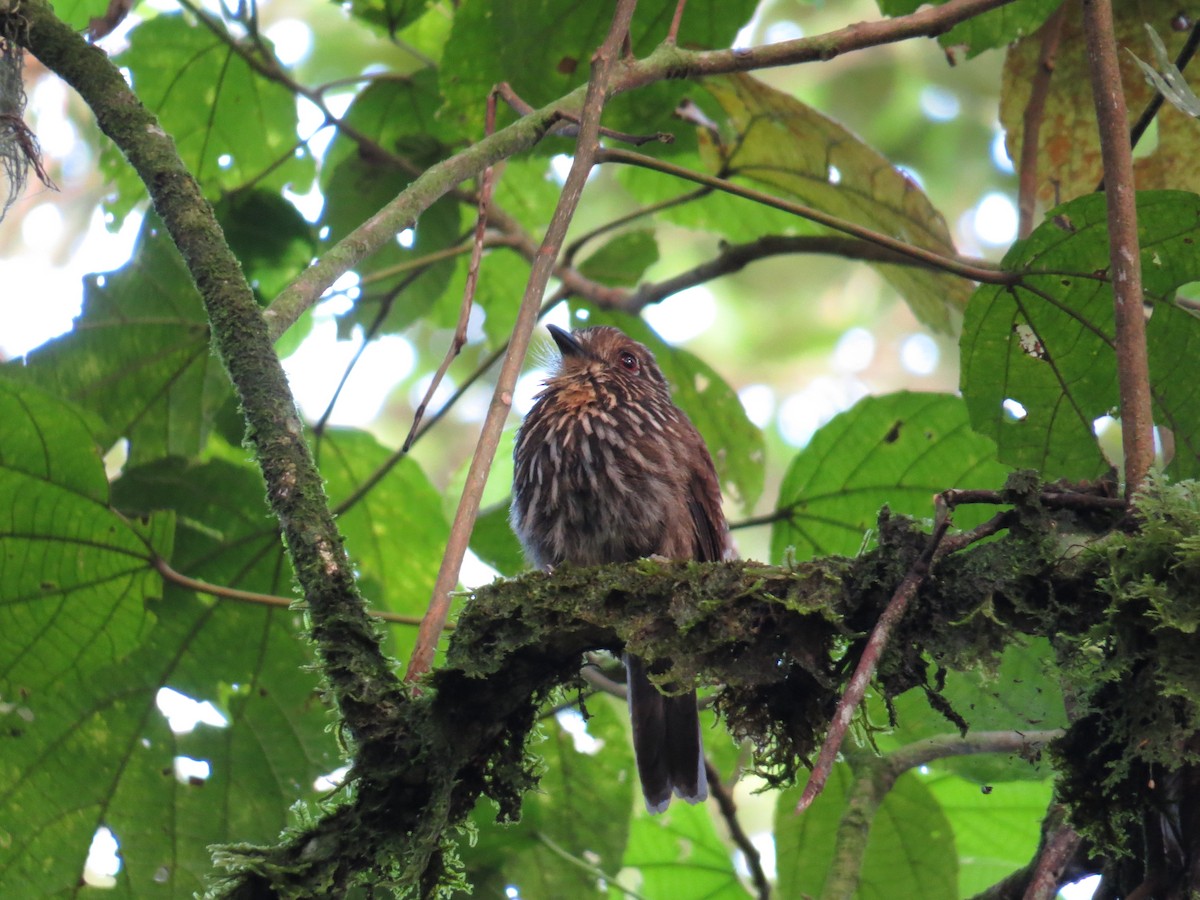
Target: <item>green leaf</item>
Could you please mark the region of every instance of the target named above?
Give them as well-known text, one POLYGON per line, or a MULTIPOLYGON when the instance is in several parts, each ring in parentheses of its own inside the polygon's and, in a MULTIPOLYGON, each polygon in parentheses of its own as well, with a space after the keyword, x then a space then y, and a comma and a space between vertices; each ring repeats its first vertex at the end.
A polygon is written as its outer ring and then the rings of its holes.
POLYGON ((238 258, 248 280, 261 302, 272 298, 311 264, 317 248, 315 231, 294 206, 276 192, 254 190, 229 194, 216 204, 215 211, 230 248, 238 258))
MULTIPOLYGON (((1009 470, 995 461, 995 448, 992 442, 971 430, 963 400, 949 395, 900 392, 891 395, 865 398, 848 411, 837 416, 817 432, 809 445, 796 455, 781 485, 777 510, 792 508, 790 517, 772 526, 771 559, 781 560, 790 546, 799 560, 828 554, 855 555, 861 550, 884 504, 894 512, 922 518, 933 515, 932 495, 950 488, 1000 489, 1009 470)), ((955 525, 965 529, 987 517, 982 510, 962 509, 956 513, 955 525)))
POLYGON ((483 561, 505 576, 516 575, 526 568, 524 553, 509 523, 509 513, 510 501, 504 501, 479 512, 472 535, 470 546, 472 551, 483 561))
POLYGON ((507 886, 516 885, 525 900, 554 900, 599 894, 597 870, 611 876, 618 872, 629 835, 635 776, 624 705, 604 696, 588 702, 587 734, 599 745, 582 748, 557 719, 548 719, 544 725, 545 739, 530 748, 546 761, 538 790, 525 796, 520 823, 508 826, 496 824, 490 805, 478 807, 472 817, 480 835, 475 847, 461 849, 476 896, 504 897, 507 886))
POLYGON ((574 326, 609 324, 618 327, 631 337, 649 347, 672 388, 672 399, 685 412, 704 438, 712 457, 727 500, 735 502, 747 511, 752 509, 762 491, 764 478, 764 441, 762 433, 748 418, 737 394, 717 372, 689 351, 668 345, 643 320, 626 315, 590 309, 586 318, 574 326))
MULTIPOLYGON (((339 331, 344 337, 354 325, 370 326, 383 312, 382 333, 396 332, 425 314, 446 288, 455 270, 455 259, 443 259, 418 268, 423 258, 457 243, 463 229, 458 200, 442 198, 425 211, 413 225, 413 241, 407 248, 392 240, 356 268, 364 278, 363 295, 348 314, 339 319, 339 331)), ((435 73, 425 70, 403 81, 392 80, 373 82, 358 95, 345 116, 347 124, 376 142, 385 150, 406 158, 419 170, 444 158, 448 147, 438 138, 447 131, 434 117, 440 100, 435 73)), ((362 150, 353 141, 339 134, 331 144, 322 168, 321 189, 326 201, 321 222, 327 244, 336 243, 380 210, 410 183, 414 176, 391 161, 362 150)))
MULTIPOLYGON (((619 882, 633 886, 640 896, 651 897, 705 898, 709 900, 743 900, 750 895, 741 883, 732 863, 732 851, 719 839, 706 805, 689 805, 675 800, 664 814, 653 816, 642 812, 634 818, 622 867, 626 870, 635 869, 636 873, 623 872, 619 882)), ((624 892, 614 887, 609 894, 614 898, 625 896, 624 892)))
MULTIPOLYGON (((289 808, 299 799, 315 800, 314 779, 338 766, 337 750, 302 627, 301 613, 284 608, 195 595, 168 582, 157 626, 133 659, 85 684, 63 683, 56 696, 60 703, 31 746, 46 768, 29 767, 30 774, 14 791, 14 802, 51 790, 44 782, 61 769, 77 770, 86 788, 66 783, 73 806, 87 810, 91 830, 103 821, 120 841, 123 866, 119 886, 128 895, 148 892, 151 885, 164 883, 179 897, 200 891, 211 867, 210 844, 231 841, 271 841, 286 822, 289 808), (164 685, 216 706, 228 721, 226 729, 204 726, 188 735, 170 734, 156 708, 156 694, 164 685), (172 770, 178 755, 209 762, 212 773, 202 784, 179 781, 172 770)), ((114 484, 114 501, 131 516, 169 507, 176 515, 175 548, 168 561, 178 571, 219 586, 290 597, 293 578, 277 533, 263 517, 261 476, 250 464, 215 460, 202 465, 174 458, 130 469, 114 484)), ((77 876, 79 865, 60 863, 57 868, 77 876)), ((64 840, 60 855, 73 853, 77 845, 64 840)))
POLYGON ((352 15, 370 24, 384 29, 390 36, 422 16, 429 5, 428 0, 351 0, 346 8, 352 15))
MULTIPOLYGON (((1008 731, 1025 732, 1065 728, 1067 723, 1062 691, 1052 649, 1044 637, 1006 646, 997 666, 980 665, 968 671, 947 670, 942 694, 973 731, 1008 731)), ((949 757, 935 764, 940 770, 952 772, 979 784, 1046 779, 1048 767, 1015 754, 987 754, 949 757)), ((912 689, 894 699, 898 726, 893 733, 876 735, 876 744, 883 751, 951 731, 953 727, 941 713, 931 708, 922 690, 912 689)))
MULTIPOLYGON (((871 827, 863 859, 839 858, 839 865, 862 864, 855 897, 864 900, 904 897, 952 900, 957 897, 958 859, 952 826, 933 794, 917 775, 911 772, 901 775, 870 822, 854 821, 853 828, 871 827)), ((846 764, 837 764, 823 792, 809 809, 797 816, 794 811, 801 787, 780 793, 776 809, 775 834, 779 894, 783 897, 819 896, 826 885, 835 856, 836 837, 855 776, 846 764)), ((843 879, 848 872, 837 872, 843 879)))
MULTIPOLYGON (((948 257, 957 253, 943 217, 913 180, 845 128, 804 103, 747 75, 706 78, 702 86, 721 104, 726 120, 720 145, 709 147, 710 169, 782 197, 794 199, 854 223, 948 257)), ((878 271, 902 295, 918 319, 935 331, 950 332, 954 314, 964 307, 970 292, 964 279, 923 267, 877 264, 878 271)), ((701 138, 713 141, 708 132, 702 132, 701 138)))
POLYGON ((209 332, 202 303, 179 254, 154 215, 147 214, 131 261, 115 272, 86 278, 83 311, 73 330, 30 353, 23 368, 18 361, 0 369, 11 377, 27 379, 100 416, 109 428, 97 438, 107 447, 120 437, 128 438, 130 464, 170 455, 193 456, 203 448, 215 414, 230 393, 227 375, 210 349, 209 332))
MULTIPOLYGON (((609 5, 581 4, 572 0, 517 0, 500 4, 479 0, 467 0, 456 9, 454 26, 443 57, 443 80, 446 103, 444 115, 459 122, 464 133, 482 134, 486 99, 495 84, 505 81, 524 102, 538 108, 587 83, 591 58, 611 27, 613 10, 609 5)), ((688 87, 679 81, 652 86, 614 98, 605 109, 605 125, 642 134, 671 130, 678 125, 671 114, 688 87)), ((752 0, 708 1, 689 4, 678 34, 678 45, 694 49, 730 47, 739 29, 752 17, 756 5, 752 0)), ((672 0, 650 0, 640 3, 629 32, 633 56, 644 57, 654 50, 666 37, 677 4, 672 0)), ((546 148, 551 152, 568 152, 564 141, 549 141, 546 148)))
MULTIPOLYGON (((962 389, 974 429, 996 441, 1000 458, 1014 466, 1037 468, 1045 478, 1090 478, 1108 469, 1092 429, 1096 418, 1119 414, 1112 293, 1108 278, 1109 252, 1105 196, 1095 193, 1063 205, 1025 241, 1018 242, 1003 260, 1008 271, 1031 271, 1014 287, 980 286, 967 309, 961 340, 962 389), (1025 413, 1018 419, 1004 409, 1008 401, 1019 403, 1025 413)), ((1200 196, 1184 192, 1156 191, 1137 194, 1144 294, 1155 302, 1146 329, 1155 423, 1173 431, 1177 453, 1167 471, 1180 479, 1200 475, 1200 385, 1190 376, 1189 363, 1200 351, 1200 322, 1171 302, 1176 287, 1200 278, 1200 259, 1194 249, 1200 238, 1200 196)))
POLYGON ((106 0, 59 0, 54 6, 55 15, 63 21, 69 24, 73 30, 80 31, 87 29, 92 18, 104 16, 108 4, 106 0))
MULTIPOLYGON (((312 184, 314 164, 306 152, 297 157, 297 116, 294 98, 289 90, 258 75, 228 44, 208 29, 181 15, 160 15, 138 25, 130 34, 130 47, 114 59, 115 64, 127 69, 139 98, 157 116, 162 129, 172 137, 182 160, 210 198, 252 183, 267 190, 287 187, 304 194, 312 184)), ((115 200, 108 206, 121 220, 145 194, 134 171, 112 147, 102 155, 102 166, 116 183, 115 200)))
POLYGON ((4 760, 0 810, 4 822, 21 822, 21 832, 0 843, 0 890, 7 896, 46 896, 76 890, 93 831, 104 823, 119 841, 122 863, 117 896, 143 896, 156 891, 183 897, 202 890, 211 865, 210 844, 233 840, 271 841, 285 823, 288 808, 299 797, 314 799, 313 779, 337 765, 334 746, 305 651, 295 631, 296 614, 231 603, 214 606, 169 588, 155 629, 137 652, 115 667, 90 673, 70 672, 54 682, 53 689, 26 702, 32 716, 4 760), (190 735, 172 735, 156 707, 156 695, 164 684, 218 705, 230 724, 220 731, 204 725, 190 735), (176 778, 173 761, 180 755, 210 763, 210 776, 200 782, 176 778))
POLYGON ((1030 862, 1038 848, 1040 825, 1053 794, 1053 781, 1010 781, 987 788, 955 776, 934 774, 923 779, 923 783, 941 806, 953 828, 958 858, 958 897, 970 897, 982 892, 1030 862))
MULTIPOLYGON (((1036 171, 1031 174, 1041 210, 1094 192, 1104 170, 1090 79, 1090 61, 1083 16, 1067 14, 1059 18, 1053 75, 1038 102, 1045 106, 1037 130, 1036 171)), ((1148 58, 1153 51, 1145 26, 1151 24, 1164 39, 1170 56, 1179 54, 1188 40, 1188 29, 1180 30, 1174 25, 1180 8, 1171 0, 1140 0, 1136 3, 1120 3, 1113 6, 1115 43, 1122 49, 1117 58, 1130 129, 1156 95, 1155 88, 1144 81, 1135 57, 1148 58)), ((1155 116, 1153 130, 1138 146, 1133 169, 1139 191, 1164 188, 1200 191, 1200 168, 1191 163, 1200 151, 1200 130, 1193 119, 1172 109, 1155 116)), ((1005 54, 999 114, 1010 159, 1019 160, 1024 139, 1025 111, 1044 65, 1042 34, 1034 34, 1014 43, 1005 54)))
MULTIPOLYGON (((998 8, 989 10, 959 23, 939 37, 939 43, 946 48, 965 47, 967 60, 987 50, 1006 46, 1014 41, 1031 34, 1061 5, 1060 0, 1016 0, 998 8)), ((880 11, 891 17, 911 14, 924 4, 918 0, 879 0, 880 11)))
POLYGON ((578 267, 581 274, 611 286, 635 286, 647 268, 659 260, 658 249, 653 231, 634 231, 618 235, 586 258, 578 267))
MULTIPOLYGON (((426 610, 450 528, 442 510, 442 498, 415 460, 405 457, 359 501, 338 516, 338 525, 359 576, 362 590, 374 607, 417 616, 426 610)), ((368 433, 347 429, 326 429, 317 448, 320 467, 332 505, 337 507, 390 458, 391 452, 368 433)), ((415 636, 410 630, 395 634, 404 648, 415 636)), ((405 649, 396 649, 397 654, 405 655, 405 649)))
POLYGON ((153 552, 170 553, 170 517, 156 517, 138 526, 117 515, 108 506, 109 487, 96 441, 83 415, 54 396, 34 387, 0 379, 0 491, 0 508, 6 511, 0 531, 0 698, 10 702, 19 697, 35 711, 46 698, 44 691, 71 672, 91 672, 124 658, 144 640, 154 620, 146 604, 162 592, 161 579, 149 562, 153 552))

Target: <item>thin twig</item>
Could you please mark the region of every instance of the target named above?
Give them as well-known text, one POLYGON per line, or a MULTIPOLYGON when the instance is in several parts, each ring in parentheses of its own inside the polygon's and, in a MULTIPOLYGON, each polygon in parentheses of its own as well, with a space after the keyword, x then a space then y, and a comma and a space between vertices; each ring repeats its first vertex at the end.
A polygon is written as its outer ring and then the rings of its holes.
MULTIPOLYGON (((297 604, 303 602, 301 597, 287 597, 243 590, 195 579, 178 572, 162 557, 156 555, 149 561, 164 579, 182 588, 226 600, 290 609, 297 609, 297 604)), ((392 623, 416 626, 422 621, 419 617, 403 615, 382 610, 366 610, 370 616, 392 623)))
MULTIPOLYGON (((928 262, 866 240, 834 235, 806 235, 790 236, 768 235, 751 242, 722 246, 716 257, 660 282, 640 285, 628 295, 619 308, 634 315, 647 306, 690 288, 742 270, 750 263, 780 255, 801 254, 835 255, 846 259, 937 268, 928 262)), ((984 261, 974 261, 972 265, 987 267, 984 261)))
POLYGON ((983 283, 1009 286, 1021 282, 1021 273, 1006 272, 994 267, 964 262, 911 244, 803 204, 793 202, 740 185, 722 178, 695 171, 652 157, 619 148, 604 148, 597 153, 597 161, 601 163, 614 162, 641 167, 707 186, 798 216, 871 243, 929 267, 983 283))
POLYGON ((1065 0, 1058 10, 1047 19, 1041 30, 1042 39, 1037 67, 1032 78, 1030 94, 1023 116, 1022 139, 1018 169, 1019 177, 1018 202, 1019 217, 1018 238, 1025 239, 1032 231, 1037 200, 1040 129, 1043 121, 1046 101, 1052 78, 1067 4, 1065 0))
POLYGON ((760 853, 742 827, 737 815, 737 809, 733 799, 731 790, 726 788, 715 766, 706 758, 705 763, 707 779, 711 796, 716 802, 734 843, 742 852, 759 900, 769 900, 771 894, 770 885, 763 868, 760 853))
POLYGON ((797 814, 807 809, 824 788, 853 717, 875 672, 881 655, 895 626, 900 620, 910 600, 914 597, 929 571, 935 553, 949 526, 949 516, 938 523, 925 550, 913 564, 878 620, 863 650, 855 670, 837 705, 829 730, 809 779, 796 806, 797 814))
POLYGON ((364 333, 362 340, 344 369, 337 385, 324 411, 312 428, 315 435, 321 437, 351 375, 373 339, 377 336, 399 295, 430 269, 431 263, 425 263, 422 267, 412 272, 384 296, 374 318, 364 333))
POLYGON ((934 565, 946 556, 959 551, 981 540, 1009 527, 1016 520, 1016 513, 1012 509, 996 513, 992 518, 970 530, 952 535, 948 535, 940 544, 934 557, 934 565))
POLYGON ((543 832, 535 831, 535 837, 540 842, 550 851, 565 861, 584 871, 599 883, 603 883, 627 896, 636 900, 650 900, 633 889, 623 886, 612 873, 607 873, 583 859, 571 853, 559 845, 543 832))
MULTIPOLYGON (((1096 493, 1087 493, 1072 491, 1046 491, 1038 495, 1038 501, 1045 506, 1051 508, 1086 510, 1122 510, 1128 505, 1124 498, 1106 496, 1096 493)), ((949 489, 938 496, 950 507, 972 504, 1011 505, 1014 500, 1003 491, 968 489, 949 489)))
POLYGON ((1109 0, 1083 0, 1083 14, 1093 95, 1096 109, 1102 158, 1107 188, 1110 261, 1114 298, 1117 361, 1126 497, 1131 499, 1144 482, 1154 461, 1153 423, 1144 312, 1132 156, 1127 134, 1127 111, 1118 62, 1112 11, 1109 0))
MULTIPOLYGON (((404 452, 410 450, 428 405, 442 381, 451 363, 460 353, 467 340, 467 327, 476 289, 484 246, 489 207, 494 187, 494 167, 488 166, 482 173, 473 244, 457 324, 449 347, 414 414, 412 424, 402 446, 404 452)), ((489 136, 495 132, 496 93, 493 89, 488 99, 485 132, 489 136)))
POLYGON ((677 43, 677 39, 682 20, 683 14, 688 0, 678 0, 667 34, 664 41, 673 45, 677 43))
POLYGON ((539 313, 541 300, 597 154, 601 113, 609 94, 608 82, 616 62, 622 40, 628 32, 636 0, 619 0, 608 36, 593 56, 592 69, 582 110, 580 133, 573 161, 550 224, 534 262, 511 339, 467 477, 428 610, 423 620, 405 678, 410 682, 429 670, 450 608, 451 592, 455 586, 503 426, 511 409, 512 395, 539 313))
POLYGON ((654 215, 659 212, 692 202, 702 198, 712 192, 710 188, 702 187, 695 190, 650 204, 610 220, 579 236, 566 247, 561 258, 564 266, 572 268, 576 256, 583 247, 598 237, 638 220, 654 215))

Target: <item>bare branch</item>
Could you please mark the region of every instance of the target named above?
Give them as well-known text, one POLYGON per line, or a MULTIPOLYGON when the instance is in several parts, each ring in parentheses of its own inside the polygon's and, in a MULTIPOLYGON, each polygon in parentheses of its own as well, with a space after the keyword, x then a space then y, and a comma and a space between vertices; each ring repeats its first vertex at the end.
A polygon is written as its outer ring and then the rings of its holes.
MULTIPOLYGON (((185 589, 220 599, 296 610, 301 608, 302 597, 289 597, 259 593, 211 583, 184 575, 175 570, 164 558, 155 555, 150 562, 166 581, 185 589)), ((368 610, 368 615, 385 622, 415 626, 420 624, 420 617, 403 615, 384 610, 368 610)))
POLYGON ((938 546, 949 527, 949 517, 945 516, 937 525, 924 552, 913 564, 878 620, 863 650, 854 672, 837 705, 835 713, 816 763, 796 807, 797 814, 808 808, 824 788, 853 717, 877 668, 880 657, 896 624, 900 621, 909 602, 915 595, 928 573, 938 546))
POLYGON ((648 169, 714 188, 801 217, 876 245, 924 265, 982 283, 1008 285, 1018 283, 1021 279, 1018 273, 1005 272, 997 268, 980 264, 967 263, 921 248, 806 205, 785 200, 775 196, 751 189, 727 180, 695 171, 658 159, 622 149, 606 148, 597 153, 597 162, 616 162, 648 169))
POLYGON ((742 827, 737 815, 737 808, 730 789, 723 782, 717 769, 706 759, 706 774, 711 796, 715 801, 729 831, 731 839, 742 852, 759 900, 768 900, 771 894, 770 885, 762 865, 760 853, 742 827))
POLYGON ((1110 0, 1084 0, 1083 6, 1089 65, 1107 188, 1110 260, 1114 299, 1117 362, 1124 457, 1126 497, 1131 498, 1144 482, 1154 459, 1153 421, 1150 391, 1132 155, 1126 131, 1127 113, 1119 66, 1110 0))

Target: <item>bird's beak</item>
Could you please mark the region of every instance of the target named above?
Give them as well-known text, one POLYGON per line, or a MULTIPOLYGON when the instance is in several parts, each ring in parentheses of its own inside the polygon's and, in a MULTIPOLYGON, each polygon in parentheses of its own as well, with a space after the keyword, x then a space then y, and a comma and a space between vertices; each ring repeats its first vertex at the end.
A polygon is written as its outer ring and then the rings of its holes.
POLYGON ((579 341, 569 332, 555 325, 548 325, 547 328, 564 358, 585 356, 585 351, 579 341))

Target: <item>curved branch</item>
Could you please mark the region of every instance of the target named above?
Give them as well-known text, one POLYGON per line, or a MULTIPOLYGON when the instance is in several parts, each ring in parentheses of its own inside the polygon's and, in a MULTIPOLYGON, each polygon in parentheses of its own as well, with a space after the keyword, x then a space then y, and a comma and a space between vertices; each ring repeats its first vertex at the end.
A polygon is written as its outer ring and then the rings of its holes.
POLYGON ((779 255, 802 254, 816 254, 833 255, 855 260, 937 268, 930 263, 867 240, 831 235, 816 235, 788 236, 769 235, 747 243, 723 246, 716 257, 661 282, 640 285, 627 296, 620 307, 625 312, 636 313, 648 306, 689 288, 741 270, 753 262, 779 255))
POLYGON ((1019 754, 1026 757, 1039 753, 1045 745, 1062 735, 1061 729, 1029 732, 1008 731, 980 732, 963 736, 956 733, 935 736, 898 749, 882 757, 860 757, 852 761, 854 777, 846 804, 846 810, 839 821, 833 860, 821 894, 823 898, 853 897, 857 889, 871 828, 880 807, 900 776, 912 769, 936 760, 954 756, 985 754, 1019 754))
POLYGON ((323 482, 313 462, 286 379, 255 298, 199 186, 177 154, 174 143, 135 95, 103 51, 90 45, 58 18, 44 0, 21 2, 19 12, 0 11, 0 30, 16 16, 23 26, 15 30, 24 46, 77 91, 94 113, 100 129, 114 141, 137 172, 198 288, 211 324, 214 344, 233 384, 247 424, 248 435, 266 483, 269 502, 280 526, 311 616, 313 636, 326 678, 350 736, 359 737, 378 724, 379 709, 396 708, 399 686, 380 647, 375 625, 366 613, 342 540, 328 508, 323 482))
MULTIPOLYGON (((266 594, 211 583, 184 575, 173 568, 165 559, 156 555, 151 561, 153 566, 167 581, 187 590, 208 595, 216 598, 296 610, 301 598, 266 594)), ((380 620, 395 624, 420 625, 420 618, 391 612, 384 610, 368 610, 368 614, 380 620)))
POLYGON ((982 283, 1012 286, 1021 280, 1020 273, 1006 272, 994 267, 963 262, 905 242, 806 205, 793 202, 740 185, 725 179, 699 172, 642 154, 615 148, 605 148, 598 153, 598 162, 616 162, 648 169, 723 191, 809 220, 878 246, 920 264, 982 283))

